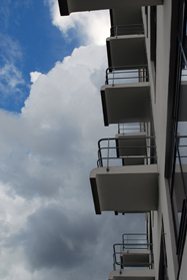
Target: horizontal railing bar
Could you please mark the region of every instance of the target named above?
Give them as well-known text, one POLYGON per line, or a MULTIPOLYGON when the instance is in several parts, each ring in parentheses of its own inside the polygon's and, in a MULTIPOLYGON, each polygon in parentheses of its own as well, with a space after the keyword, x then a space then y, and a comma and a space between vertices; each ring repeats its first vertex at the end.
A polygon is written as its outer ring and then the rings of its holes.
POLYGON ((125 26, 143 26, 143 24, 124 24, 122 25, 118 25, 112 26, 110 27, 112 28, 116 28, 116 26, 118 27, 125 26))
POLYGON ((124 136, 120 136, 120 138, 110 137, 112 138, 102 138, 97 142, 99 143, 103 141, 107 141, 122 140, 137 139, 155 139, 155 136, 151 136, 139 135, 132 135, 130 136, 126 135, 124 136))
POLYGON ((176 137, 180 139, 181 138, 187 138, 187 135, 181 135, 176 137))
POLYGON ((147 233, 125 233, 121 235, 123 236, 121 237, 126 236, 135 235, 133 236, 142 235, 147 236, 147 233))
POLYGON ((119 150, 123 149, 121 150, 126 149, 135 149, 150 148, 156 148, 156 146, 152 145, 153 146, 146 145, 142 145, 144 146, 135 146, 137 147, 133 146, 126 146, 112 147, 107 148, 109 147, 102 147, 98 150, 100 151, 103 150, 107 149, 105 150, 111 149, 109 150, 116 149, 114 150, 118 149, 116 150, 121 149, 119 150))
POLYGON ((122 70, 118 69, 112 71, 114 72, 109 72, 108 74, 114 73, 118 74, 125 73, 135 73, 140 71, 138 70, 146 70, 146 68, 141 69, 143 68, 139 69, 128 69, 124 70, 126 69, 120 69, 122 70))
POLYGON ((128 70, 132 69, 136 70, 143 69, 141 70, 148 69, 148 65, 147 64, 143 64, 141 65, 129 65, 119 66, 113 67, 115 66, 111 67, 109 67, 105 70, 107 71, 111 70, 115 71, 115 70, 117 71, 121 69, 122 70, 126 70, 124 69, 128 70))
POLYGON ((153 142, 153 145, 151 142, 152 138, 154 141, 155 137, 154 136, 136 135, 129 136, 123 136, 119 138, 113 137, 115 138, 103 138, 98 141, 98 154, 97 167, 103 167, 107 164, 107 169, 110 166, 119 166, 119 160, 121 160, 120 166, 136 163, 136 159, 140 164, 150 164, 155 163, 157 159, 156 146, 153 142), (139 145, 135 142, 133 145, 133 141, 139 141, 144 141, 143 145, 139 145), (113 163, 113 164, 109 165, 109 161, 113 163))
MULTIPOLYGON (((136 76, 132 77, 133 76, 128 77, 113 77, 115 78, 111 77, 111 79, 109 76, 108 81, 116 79, 114 80, 119 80, 122 79, 120 80, 127 79, 129 80, 130 79, 134 79, 138 78, 136 79, 140 78, 136 76)), ((147 78, 149 76, 144 76, 144 78, 147 78)))
MULTIPOLYGON (((146 243, 148 242, 144 243, 126 243, 122 242, 124 243, 115 243, 113 246, 113 248, 117 246, 132 245, 133 245, 144 246, 142 245, 150 246, 153 244, 151 243, 146 243)), ((143 242, 145 240, 144 238, 143 242)), ((134 239, 137 240, 139 239, 134 239)))
POLYGON ((144 34, 144 25, 142 24, 127 24, 125 25, 120 25, 112 26, 110 29, 110 33, 111 37, 121 35, 130 35, 135 33, 138 34, 144 34))

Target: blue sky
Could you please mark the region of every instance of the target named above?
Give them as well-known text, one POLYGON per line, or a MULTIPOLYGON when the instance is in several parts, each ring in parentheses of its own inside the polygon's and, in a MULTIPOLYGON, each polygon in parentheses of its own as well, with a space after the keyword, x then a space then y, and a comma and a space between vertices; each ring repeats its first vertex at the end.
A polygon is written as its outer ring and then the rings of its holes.
MULTIPOLYGON (((28 0, 26 1, 3 1, 1 5, 1 14, 2 18, 1 23, 1 35, 2 39, 8 42, 4 44, 0 43, 1 50, 0 63, 1 67, 8 61, 12 61, 17 69, 21 72, 22 82, 17 85, 15 89, 11 88, 13 94, 4 94, 3 90, 1 90, 0 95, 1 96, 0 107, 10 111, 20 112, 20 111, 24 104, 25 99, 29 96, 30 86, 30 72, 35 71, 46 73, 55 65, 56 61, 61 60, 66 56, 70 55, 75 47, 79 47, 80 45, 74 29, 68 30, 68 38, 72 38, 67 40, 56 26, 52 25, 50 12, 48 4, 41 0, 32 1, 28 0), (10 52, 10 46, 13 42, 17 51, 17 53, 13 58, 10 52)), ((1 79, 1 83, 6 87, 9 80, 1 79)))
POLYGON ((59 280, 106 279, 112 269, 112 243, 120 242, 122 233, 144 231, 145 227, 144 215, 123 215, 116 216, 112 213, 104 213, 99 216, 95 215, 93 202, 89 180, 89 172, 96 167, 97 157, 97 143, 100 138, 107 137, 113 137, 117 132, 117 126, 104 127, 100 94, 100 88, 105 82, 105 71, 107 67, 107 59, 105 41, 109 31, 109 15, 107 11, 74 14, 64 18, 60 17, 57 0, 1 0, 0 10, 0 146, 0 280, 59 280))

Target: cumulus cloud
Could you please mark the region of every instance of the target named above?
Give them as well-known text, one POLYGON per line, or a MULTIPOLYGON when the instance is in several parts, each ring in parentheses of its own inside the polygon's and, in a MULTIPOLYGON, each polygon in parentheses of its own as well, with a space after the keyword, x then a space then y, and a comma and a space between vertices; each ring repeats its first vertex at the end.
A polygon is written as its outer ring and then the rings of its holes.
POLYGON ((59 267, 64 270, 69 270, 70 267, 74 267, 79 265, 89 257, 90 259, 91 253, 89 256, 88 250, 96 243, 97 237, 96 223, 94 220, 90 220, 90 214, 81 215, 81 219, 73 218, 72 212, 70 220, 63 208, 63 206, 59 207, 56 205, 51 205, 46 207, 43 207, 28 217, 27 229, 21 231, 11 239, 12 244, 23 244, 31 269, 49 268, 54 267, 59 267))
MULTIPOLYGON (((100 138, 114 136, 117 131, 116 125, 104 129, 100 93, 100 87, 105 81, 105 70, 107 66, 106 51, 104 44, 109 28, 108 11, 74 14, 65 18, 60 17, 57 2, 52 0, 45 0, 49 4, 53 24, 59 28, 65 36, 74 28, 82 43, 87 45, 74 50, 71 56, 65 57, 63 61, 58 61, 48 74, 43 74, 36 71, 30 73, 31 81, 30 95, 26 100, 20 114, 14 114, 0 109, 0 152, 1 156, 0 169, 0 222, 1 228, 0 237, 0 279, 5 280, 56 280, 63 279, 70 280, 74 278, 78 280, 86 278, 97 279, 106 279, 112 269, 112 244, 120 242, 122 233, 129 232, 145 231, 144 215, 120 215, 116 217, 113 213, 104 213, 100 216, 95 215, 89 180, 90 170, 96 166, 97 154, 97 142, 100 138)), ((1 77, 7 84, 6 91, 11 89, 17 90, 24 81, 21 73, 16 66, 16 59, 22 59, 21 49, 18 43, 12 41, 7 37, 1 37, 0 46, 3 51, 1 58, 4 63, 0 70, 1 77)))
POLYGON ((109 127, 103 135, 103 124, 99 88, 96 81, 100 79, 100 74, 102 69, 104 82, 104 72, 106 65, 105 47, 88 46, 74 50, 72 56, 65 58, 63 62, 58 62, 54 68, 46 75, 41 74, 31 87, 30 95, 26 101, 20 115, 11 114, 2 110, 0 111, 1 121, 0 127, 1 133, 0 138, 4 146, 1 152, 2 160, 0 166, 0 174, 2 182, 9 185, 15 193, 28 199, 32 199, 35 196, 42 196, 49 197, 61 193, 64 198, 64 203, 68 203, 67 197, 71 200, 75 199, 77 194, 83 193, 88 196, 88 183, 87 179, 90 171, 96 164, 97 144, 98 139, 108 134, 109 127))
POLYGON ((105 278, 108 276, 112 262, 112 245, 117 242, 121 242, 121 234, 118 232, 137 232, 137 224, 140 224, 139 230, 145 231, 144 222, 144 216, 140 214, 132 221, 133 215, 127 215, 122 219, 114 216, 110 217, 102 217, 98 219, 90 212, 81 213, 75 216, 75 209, 71 209, 68 213, 62 206, 58 207, 56 203, 37 209, 32 215, 28 216, 26 228, 21 230, 17 233, 8 237, 5 247, 10 249, 21 248, 25 254, 29 269, 32 273, 36 271, 56 269, 61 271, 64 278, 68 279, 72 279, 72 271, 76 278, 80 279, 88 273, 92 279, 96 279, 100 276, 105 278), (98 267, 96 271, 94 267, 98 267), (98 261, 101 266, 98 266, 98 261))
POLYGON ((97 45, 105 45, 106 39, 109 35, 109 29, 110 31, 109 22, 109 14, 108 10, 106 11, 97 11, 77 13, 74 13, 67 17, 61 17, 59 11, 58 2, 54 0, 45 0, 45 3, 48 3, 50 7, 51 15, 52 19, 52 23, 59 28, 64 35, 68 35, 68 30, 77 28, 76 29, 79 40, 84 44, 88 44, 93 43, 97 45))
POLYGON ((104 129, 99 89, 104 80, 104 74, 107 66, 105 46, 88 45, 90 46, 75 49, 71 56, 67 57, 61 62, 57 62, 54 68, 47 74, 40 74, 31 87, 30 93, 20 114, 15 114, 0 110, 0 137, 1 149, 0 176, 1 180, 0 189, 1 214, 0 219, 2 240, 0 254, 0 263, 1 279, 11 280, 24 279, 58 280, 62 278, 69 280, 75 277, 79 280, 89 275, 92 279, 107 278, 112 266, 112 244, 121 241, 121 235, 124 231, 129 232, 138 230, 145 231, 144 215, 137 216, 129 215, 115 217, 113 213, 105 213, 100 216, 95 215, 89 180, 89 171, 96 166, 97 142, 101 137, 113 136, 116 132, 116 126, 109 127, 104 129))

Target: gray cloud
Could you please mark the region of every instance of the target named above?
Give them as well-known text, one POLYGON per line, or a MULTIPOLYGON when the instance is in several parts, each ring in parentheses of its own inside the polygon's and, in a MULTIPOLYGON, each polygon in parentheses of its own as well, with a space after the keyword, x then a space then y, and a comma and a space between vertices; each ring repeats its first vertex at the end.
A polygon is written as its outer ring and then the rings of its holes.
MULTIPOLYGON (((70 211, 68 214, 63 207, 59 207, 55 204, 37 209, 32 215, 28 216, 25 229, 20 230, 20 232, 8 238, 7 245, 9 247, 16 247, 22 246, 31 271, 43 269, 51 269, 55 267, 66 272, 72 269, 78 269, 84 268, 88 265, 91 265, 91 268, 86 268, 85 273, 91 269, 95 280, 96 278, 93 267, 98 261, 101 262, 101 266, 108 268, 105 273, 110 271, 109 267, 112 267, 112 244, 121 242, 121 235, 125 232, 144 232, 145 230, 144 215, 141 214, 133 220, 133 215, 134 214, 116 217, 107 215, 97 217, 89 212, 90 213, 78 213, 75 209, 70 211)), ((77 277, 77 279, 81 279, 81 277, 77 277)))
POLYGON ((74 267, 81 264, 83 261, 88 260, 89 255, 87 251, 87 247, 93 247, 93 244, 96 243, 97 235, 96 224, 92 221, 88 215, 83 216, 76 221, 76 218, 72 221, 65 215, 62 208, 58 208, 55 206, 49 206, 39 209, 33 214, 28 217, 27 228, 26 230, 21 230, 20 233, 12 237, 9 245, 16 246, 13 244, 21 244, 24 248, 26 256, 32 269, 35 269, 57 267, 68 270, 70 267, 74 267))
POLYGON ((113 213, 104 213, 100 216, 95 215, 89 180, 90 170, 96 166, 97 154, 97 141, 103 137, 114 136, 117 128, 113 126, 104 129, 99 90, 97 82, 106 68, 105 48, 92 45, 87 47, 82 47, 74 51, 71 57, 65 58, 63 62, 58 62, 52 70, 46 75, 41 74, 31 87, 30 95, 26 101, 21 113, 17 115, 0 110, 0 141, 1 145, 0 180, 0 220, 2 239, 0 254, 0 272, 3 268, 1 279, 12 280, 47 280, 52 278, 56 280, 63 279, 70 280, 76 277, 77 280, 84 278, 101 279, 107 278, 112 266, 112 245, 121 241, 121 236, 123 232, 145 231, 144 215, 128 215, 115 217, 113 213))

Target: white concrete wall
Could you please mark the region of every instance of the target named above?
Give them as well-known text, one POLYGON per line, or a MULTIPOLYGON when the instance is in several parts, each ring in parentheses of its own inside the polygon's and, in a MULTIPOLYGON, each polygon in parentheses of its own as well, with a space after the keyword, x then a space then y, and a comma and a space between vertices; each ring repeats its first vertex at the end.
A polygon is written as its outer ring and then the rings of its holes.
POLYGON ((186 239, 184 248, 182 261, 181 266, 179 277, 179 280, 186 280, 187 278, 187 239, 186 239))
MULTIPOLYGON (((172 0, 165 0, 163 6, 157 6, 157 49, 156 72, 155 72, 153 64, 150 60, 150 34, 148 34, 148 39, 146 39, 149 65, 151 89, 151 94, 153 114, 155 129, 158 160, 159 186, 159 201, 158 212, 154 214, 154 227, 153 234, 154 246, 156 279, 158 279, 159 260, 160 252, 160 242, 162 223, 162 218, 163 216, 165 236, 167 255, 169 280, 176 279, 177 269, 177 263, 175 243, 171 209, 169 195, 169 188, 168 183, 164 176, 165 166, 166 133, 167 117, 168 91, 169 79, 168 81, 169 73, 170 50, 171 18, 172 0), (156 82, 154 81, 156 76, 156 82)), ((150 15, 148 15, 148 19, 150 19, 150 15)), ((145 15, 144 18, 143 16, 145 23, 145 15)))

